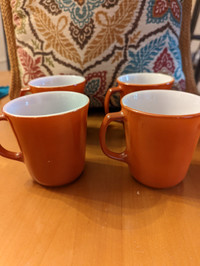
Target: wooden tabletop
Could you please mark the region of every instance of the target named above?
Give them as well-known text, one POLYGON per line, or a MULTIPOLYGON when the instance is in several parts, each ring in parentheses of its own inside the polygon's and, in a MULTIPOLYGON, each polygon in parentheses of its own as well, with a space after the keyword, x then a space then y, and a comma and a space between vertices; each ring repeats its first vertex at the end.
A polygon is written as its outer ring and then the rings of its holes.
MULTIPOLYGON (((121 265, 152 266, 175 265, 179 266, 200 265, 200 142, 195 152, 192 162, 185 180, 174 188, 166 189, 152 189, 144 186, 135 181, 131 176, 127 164, 107 158, 102 152, 99 145, 99 130, 103 117, 103 112, 90 111, 88 121, 86 160, 85 170, 78 180, 69 185, 57 188, 45 188, 32 180, 24 164, 19 162, 0 157, 0 266, 26 266, 52 266, 56 265, 93 266, 121 265)), ((122 150, 125 145, 123 127, 118 123, 112 123, 108 131, 107 140, 109 147, 117 151, 122 150)), ((5 147, 13 151, 19 151, 17 143, 8 123, 3 121, 0 124, 0 143, 5 147)), ((9 99, 5 97, 0 103, 0 108, 9 99)))

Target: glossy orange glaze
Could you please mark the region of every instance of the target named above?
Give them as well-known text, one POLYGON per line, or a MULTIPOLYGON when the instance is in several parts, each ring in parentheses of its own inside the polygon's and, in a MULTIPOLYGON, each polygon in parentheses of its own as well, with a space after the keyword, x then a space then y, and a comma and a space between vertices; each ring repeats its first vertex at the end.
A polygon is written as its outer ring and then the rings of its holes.
POLYGON ((100 141, 103 152, 110 158, 128 163, 130 171, 133 177, 140 182, 148 186, 156 188, 166 188, 174 186, 183 180, 186 174, 199 138, 200 132, 200 114, 184 116, 175 116, 147 115, 142 112, 137 112, 132 109, 122 105, 122 111, 114 113, 108 113, 103 120, 100 131, 100 141), (126 150, 120 154, 109 150, 106 146, 105 137, 107 128, 111 121, 123 121, 124 125, 126 140, 126 150))
POLYGON ((22 88, 20 94, 20 96, 24 96, 27 93, 35 93, 51 91, 72 91, 82 93, 84 93, 85 85, 86 81, 84 81, 77 84, 72 85, 60 86, 47 87, 46 85, 45 87, 39 86, 34 86, 30 85, 30 86, 26 88, 22 88))
POLYGON ((171 78, 171 81, 163 83, 153 84, 135 84, 127 83, 123 82, 118 79, 117 80, 118 86, 116 87, 111 88, 107 91, 104 102, 104 107, 105 113, 108 113, 109 111, 109 106, 111 95, 117 92, 121 93, 120 94, 120 98, 132 92, 141 90, 158 89, 171 89, 175 79, 171 78))
POLYGON ((71 112, 51 116, 39 117, 23 117, 10 115, 4 113, 0 120, 8 119, 17 139, 21 152, 22 153, 16 153, 7 151, 0 145, 0 155, 12 159, 20 161, 24 161, 33 179, 39 183, 46 186, 60 186, 71 182, 76 179, 80 175, 84 168, 85 160, 86 139, 87 125, 87 116, 89 103, 81 108, 71 112))

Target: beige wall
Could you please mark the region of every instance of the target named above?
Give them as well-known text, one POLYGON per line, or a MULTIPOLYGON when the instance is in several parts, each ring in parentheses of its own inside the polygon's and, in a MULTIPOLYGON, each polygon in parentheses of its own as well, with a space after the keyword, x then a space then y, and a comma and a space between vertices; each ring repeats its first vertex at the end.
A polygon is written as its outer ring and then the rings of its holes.
POLYGON ((1 14, 0 12, 0 70, 7 70, 7 64, 6 60, 7 60, 6 58, 5 45, 4 41, 3 28, 1 14))

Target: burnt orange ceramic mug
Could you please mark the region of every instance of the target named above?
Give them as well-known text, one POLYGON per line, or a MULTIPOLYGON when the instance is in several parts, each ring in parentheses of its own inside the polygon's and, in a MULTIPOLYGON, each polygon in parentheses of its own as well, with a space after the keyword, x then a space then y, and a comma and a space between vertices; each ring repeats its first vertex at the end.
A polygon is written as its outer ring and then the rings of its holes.
POLYGON ((19 161, 24 162, 34 180, 43 185, 48 186, 60 186, 74 181, 82 172, 84 168, 85 162, 86 134, 87 126, 87 116, 89 104, 89 98, 84 94, 73 92, 59 92, 48 92, 32 94, 12 100, 3 107, 3 113, 0 117, 0 120, 8 120, 14 132, 21 150, 20 152, 12 152, 7 150, 0 145, 0 155, 12 159, 19 161))
POLYGON ((172 86, 174 82, 174 78, 171 76, 166 74, 156 73, 132 73, 130 74, 126 74, 119 77, 117 79, 118 86, 108 89, 108 90, 105 97, 104 103, 104 107, 105 113, 109 113, 109 106, 111 95, 117 92, 120 94, 120 98, 121 98, 125 95, 132 92, 141 90, 158 89, 171 89, 172 86))
POLYGON ((154 188, 166 188, 174 186, 183 180, 186 175, 189 166, 196 146, 198 142, 200 134, 200 96, 184 92, 169 90, 145 90, 128 94, 121 99, 121 112, 109 113, 105 116, 100 129, 100 142, 103 152, 109 157, 127 163, 133 177, 141 183, 154 188), (105 139, 107 128, 111 121, 123 121, 124 125, 126 142, 126 147, 125 151, 121 153, 117 153, 109 150, 106 145, 105 139))
POLYGON ((34 79, 29 82, 27 88, 22 88, 19 96, 23 96, 28 93, 34 93, 52 91, 72 91, 82 93, 84 93, 84 90, 86 81, 84 77, 83 76, 73 75, 55 75, 51 76, 47 76, 34 79))

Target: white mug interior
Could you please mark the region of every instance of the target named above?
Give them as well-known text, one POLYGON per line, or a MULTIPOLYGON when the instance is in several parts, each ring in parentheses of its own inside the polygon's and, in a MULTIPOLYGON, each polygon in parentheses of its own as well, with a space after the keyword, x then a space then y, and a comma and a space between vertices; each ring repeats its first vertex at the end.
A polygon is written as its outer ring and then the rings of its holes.
POLYGON ((14 116, 25 117, 40 117, 57 115, 76 111, 82 108, 88 104, 89 100, 88 96, 80 93, 65 91, 55 91, 51 92, 47 92, 27 95, 27 96, 17 98, 7 103, 3 108, 3 112, 10 115, 14 116))
POLYGON ((35 79, 31 80, 28 85, 30 86, 37 87, 49 87, 47 88, 60 87, 67 86, 79 84, 85 81, 85 78, 81 76, 73 75, 55 75, 53 76, 48 76, 42 77, 35 79))
POLYGON ((123 97, 121 101, 122 105, 129 108, 133 109, 138 112, 142 112, 150 114, 167 115, 176 115, 174 116, 185 115, 200 114, 200 96, 186 92, 170 90, 142 90, 144 91, 139 91, 131 93, 123 97))
POLYGON ((171 76, 166 74, 158 73, 131 73, 133 74, 128 74, 120 76, 118 79, 121 82, 130 84, 141 85, 153 85, 166 83, 173 82, 174 78, 171 76))

